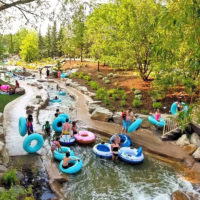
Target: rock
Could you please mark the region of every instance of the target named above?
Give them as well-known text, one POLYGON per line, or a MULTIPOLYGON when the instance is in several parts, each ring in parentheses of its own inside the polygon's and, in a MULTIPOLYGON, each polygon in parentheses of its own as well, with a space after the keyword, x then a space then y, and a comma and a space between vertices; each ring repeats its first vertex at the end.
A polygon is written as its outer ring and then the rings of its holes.
POLYGON ((88 91, 87 87, 83 86, 79 86, 77 89, 83 92, 87 92, 88 91))
POLYGON ((193 156, 195 160, 200 161, 200 147, 191 155, 193 156))
POLYGON ((111 83, 110 80, 106 79, 104 82, 107 84, 110 84, 111 83))
POLYGON ((151 124, 147 118, 143 118, 142 124, 139 126, 142 128, 148 129, 154 126, 155 125, 151 124))
POLYGON ((179 128, 178 128, 174 130, 164 134, 164 135, 161 136, 162 140, 176 140, 181 137, 182 133, 181 129, 179 128))
POLYGON ((197 172, 200 172, 200 163, 196 162, 195 162, 191 169, 197 172))
POLYGON ((21 171, 17 171, 17 177, 19 180, 20 181, 24 179, 24 176, 22 172, 21 171))
POLYGON ((99 105, 90 103, 88 106, 89 111, 90 115, 95 109, 99 107, 99 105))
POLYGON ((1 140, 0 142, 0 151, 1 153, 5 145, 1 140))
POLYGON ((3 128, 4 127, 0 126, 0 137, 1 139, 4 138, 4 133, 3 128))
POLYGON ((184 160, 184 165, 190 168, 193 166, 196 161, 195 161, 193 157, 189 156, 184 160))
POLYGON ((72 80, 71 79, 67 79, 66 84, 65 82, 66 86, 70 86, 72 82, 72 80))
POLYGON ((102 80, 104 81, 108 79, 108 77, 103 77, 102 80))
POLYGON ((89 97, 95 97, 97 95, 95 93, 91 92, 88 91, 87 94, 89 97))
POLYGON ((30 108, 26 110, 27 115, 32 114, 33 114, 33 109, 30 108))
POLYGON ((197 147, 197 146, 193 144, 189 144, 184 146, 183 145, 183 149, 190 155, 191 155, 196 151, 197 147))
POLYGON ((72 87, 76 88, 80 86, 80 84, 76 82, 73 82, 69 85, 72 87))
POLYGON ((140 90, 135 90, 134 93, 134 95, 138 95, 142 93, 141 92, 140 90))
POLYGON ((43 86, 40 85, 36 88, 40 89, 43 89, 43 86))
POLYGON ((122 112, 115 112, 113 116, 114 123, 116 123, 122 125, 122 119, 121 118, 122 112))
POLYGON ((118 74, 113 74, 113 78, 118 78, 119 77, 118 74))
POLYGON ((104 77, 100 74, 96 77, 98 77, 98 79, 102 79, 104 77))
POLYGON ((113 73, 109 73, 108 76, 109 77, 113 77, 113 73))
POLYGON ((25 89, 23 88, 16 88, 15 90, 15 94, 21 95, 25 94, 25 89))
POLYGON ((41 95, 36 95, 36 99, 37 98, 41 99, 42 98, 41 95))
POLYGON ((176 144, 182 147, 185 145, 191 144, 190 143, 190 142, 186 134, 183 134, 176 142, 176 144))
POLYGON ((189 199, 188 195, 185 194, 185 193, 178 190, 176 190, 176 191, 172 193, 171 198, 171 200, 190 200, 190 197, 189 199))
POLYGON ((107 119, 111 117, 113 113, 108 110, 108 109, 100 107, 99 107, 95 109, 91 116, 91 119, 102 121, 108 122, 107 121, 109 120, 107 119))
POLYGON ((9 170, 4 166, 4 165, 0 165, 0 173, 4 173, 5 172, 9 170))
POLYGON ((198 147, 200 147, 200 138, 198 134, 194 132, 195 133, 192 133, 190 140, 191 144, 193 144, 197 146, 198 147))

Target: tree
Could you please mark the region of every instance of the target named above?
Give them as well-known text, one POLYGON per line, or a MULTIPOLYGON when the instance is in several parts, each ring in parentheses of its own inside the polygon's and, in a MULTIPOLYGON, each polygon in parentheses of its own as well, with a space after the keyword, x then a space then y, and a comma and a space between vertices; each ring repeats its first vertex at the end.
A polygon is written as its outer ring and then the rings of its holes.
POLYGON ((38 57, 39 50, 38 47, 38 36, 36 32, 34 31, 29 31, 28 33, 22 42, 21 47, 20 45, 21 52, 20 50, 20 55, 24 61, 31 62, 37 59, 38 57))
POLYGON ((56 21, 54 21, 54 24, 52 30, 51 36, 52 38, 51 37, 52 45, 52 57, 56 56, 57 54, 57 28, 56 21))
POLYGON ((47 56, 50 57, 52 56, 52 41, 51 32, 51 28, 49 25, 48 28, 47 35, 45 37, 45 45, 47 52, 47 56))

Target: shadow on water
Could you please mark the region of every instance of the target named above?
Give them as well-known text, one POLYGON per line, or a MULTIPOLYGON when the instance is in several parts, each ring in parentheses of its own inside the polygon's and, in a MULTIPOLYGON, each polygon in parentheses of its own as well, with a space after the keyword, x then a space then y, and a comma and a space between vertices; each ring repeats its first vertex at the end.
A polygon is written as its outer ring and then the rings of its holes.
POLYGON ((36 200, 49 200, 56 197, 52 191, 51 190, 48 184, 48 176, 46 172, 42 161, 40 156, 36 155, 26 155, 28 156, 23 156, 11 157, 11 165, 19 171, 18 173, 18 177, 20 180, 20 184, 26 188, 30 186, 32 187, 33 193, 36 200))

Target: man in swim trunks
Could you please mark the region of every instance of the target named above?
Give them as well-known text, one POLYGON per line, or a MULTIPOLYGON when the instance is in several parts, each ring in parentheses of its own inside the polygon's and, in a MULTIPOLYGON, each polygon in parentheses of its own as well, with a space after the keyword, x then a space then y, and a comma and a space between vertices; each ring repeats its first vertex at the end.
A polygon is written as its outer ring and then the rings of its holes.
POLYGON ((81 160, 77 159, 70 158, 70 153, 68 152, 66 152, 66 156, 63 158, 63 162, 62 166, 65 170, 66 169, 74 165, 72 164, 74 163, 69 163, 70 159, 71 160, 77 161, 76 160, 80 161, 81 160))
POLYGON ((66 121, 63 125, 62 130, 62 135, 70 135, 71 127, 71 125, 69 123, 69 119, 66 119, 66 121))

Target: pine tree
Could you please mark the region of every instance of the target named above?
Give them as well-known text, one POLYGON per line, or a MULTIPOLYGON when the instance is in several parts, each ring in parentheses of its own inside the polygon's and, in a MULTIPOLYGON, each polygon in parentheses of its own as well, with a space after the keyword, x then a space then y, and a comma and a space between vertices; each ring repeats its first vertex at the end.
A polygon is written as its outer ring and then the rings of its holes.
POLYGON ((52 57, 57 56, 57 26, 56 21, 54 21, 54 25, 53 25, 51 37, 52 39, 52 57))
POLYGON ((45 47, 47 52, 47 56, 50 57, 52 56, 52 47, 51 32, 51 28, 52 27, 48 26, 48 30, 46 35, 45 38, 45 47))

